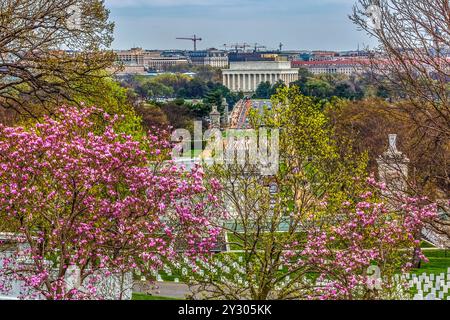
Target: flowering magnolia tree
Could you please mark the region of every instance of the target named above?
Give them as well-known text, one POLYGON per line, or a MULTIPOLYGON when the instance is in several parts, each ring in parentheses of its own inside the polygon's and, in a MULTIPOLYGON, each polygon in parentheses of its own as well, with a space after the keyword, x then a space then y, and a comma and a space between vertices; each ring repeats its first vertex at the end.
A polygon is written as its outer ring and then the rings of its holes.
MULTIPOLYGON (((221 194, 228 200, 226 209, 230 211, 230 219, 222 226, 227 235, 229 249, 238 251, 227 255, 229 269, 224 268, 220 261, 212 261, 205 275, 197 275, 190 280, 195 296, 220 299, 316 299, 396 299, 410 297, 405 284, 397 280, 396 276, 411 269, 416 253, 422 260, 427 261, 420 248, 420 233, 425 223, 436 216, 436 206, 423 198, 412 198, 399 195, 394 204, 383 197, 384 185, 377 183, 372 177, 365 179, 355 179, 353 186, 357 191, 353 194, 348 194, 346 200, 341 201, 332 194, 324 193, 319 196, 308 187, 299 187, 298 192, 291 194, 282 190, 272 195, 262 180, 228 171, 221 174, 223 188, 221 194), (302 195, 295 200, 291 196, 296 194, 302 195)), ((284 190, 299 186, 298 180, 283 185, 284 190)))
MULTIPOLYGON (((144 274, 161 267, 163 261, 175 257, 177 249, 182 248, 188 256, 199 256, 209 251, 214 244, 219 231, 210 224, 218 205, 217 197, 211 195, 220 187, 215 180, 208 184, 203 178, 203 173, 199 166, 188 173, 166 161, 170 146, 166 139, 168 132, 162 131, 151 134, 141 142, 133 141, 131 137, 114 132, 113 126, 118 117, 112 117, 95 108, 77 109, 63 106, 53 119, 46 117, 42 122, 30 128, 0 126, 0 231, 4 232, 0 255, 0 290, 7 293, 14 281, 21 283, 21 297, 55 299, 104 299, 97 286, 105 276, 122 275, 138 268, 144 274), (106 123, 106 128, 100 131, 94 124, 99 117, 106 123), (74 268, 79 273, 78 280, 70 284, 71 272, 74 268)), ((121 291, 114 298, 122 298, 121 291)))
POLYGON ((240 252, 228 255, 233 270, 224 269, 220 263, 211 267, 211 272, 205 277, 198 277, 191 283, 197 294, 211 298, 246 299, 379 299, 393 297, 401 291, 394 282, 395 275, 410 268, 415 253, 421 254, 419 240, 423 223, 436 214, 436 208, 424 199, 408 198, 400 194, 391 200, 385 197, 384 185, 380 185, 372 178, 354 178, 366 176, 366 159, 354 155, 350 149, 344 154, 333 139, 334 135, 325 116, 318 105, 310 98, 299 95, 296 87, 280 90, 273 98, 271 110, 256 114, 251 119, 254 127, 284 128, 280 132, 280 163, 278 172, 272 176, 261 176, 257 167, 250 164, 216 165, 208 168, 208 174, 219 179, 223 188, 219 194, 223 199, 231 218, 222 226, 227 233, 228 247, 240 252))
POLYGON ((323 209, 318 209, 318 214, 323 213, 321 221, 315 218, 307 219, 307 225, 313 226, 307 230, 306 242, 302 243, 293 243, 289 251, 284 252, 284 257, 291 270, 307 268, 312 272, 314 281, 308 292, 307 298, 316 299, 392 299, 402 297, 404 283, 396 282, 395 274, 408 271, 411 267, 415 251, 424 261, 428 261, 420 249, 420 240, 416 238, 426 222, 436 216, 436 206, 425 199, 411 198, 398 194, 397 204, 387 203, 381 196, 385 186, 377 182, 371 177, 367 179, 366 191, 355 196, 352 200, 343 202, 340 209, 330 216, 327 202, 323 202, 323 209))

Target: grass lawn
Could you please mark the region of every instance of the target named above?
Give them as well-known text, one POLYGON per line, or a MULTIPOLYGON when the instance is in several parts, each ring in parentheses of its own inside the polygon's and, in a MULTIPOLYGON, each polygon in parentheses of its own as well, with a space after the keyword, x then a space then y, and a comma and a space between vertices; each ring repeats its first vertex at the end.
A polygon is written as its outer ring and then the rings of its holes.
MULTIPOLYGON (((421 268, 411 270, 410 273, 421 274, 421 273, 434 274, 447 273, 447 270, 450 266, 450 250, 432 249, 425 245, 422 246, 425 256, 429 259, 429 263, 422 262, 421 268)), ((194 274, 189 271, 189 267, 183 263, 179 267, 175 267, 170 263, 169 263, 171 271, 170 275, 163 270, 158 271, 161 277, 164 281, 174 282, 176 278, 182 283, 186 277, 182 275, 182 268, 185 268, 187 272, 186 276, 199 276, 198 274, 194 274)), ((231 252, 227 253, 221 253, 215 256, 218 261, 222 261, 223 264, 230 266, 230 262, 225 262, 224 256, 229 256, 231 261, 237 261, 239 257, 244 254, 240 252, 231 252)), ((229 241, 233 242, 234 241, 239 243, 240 241, 229 235, 229 241)), ((237 244, 235 246, 231 245, 232 249, 240 249, 237 244)), ((286 273, 287 269, 285 265, 281 271, 286 273)), ((205 269, 200 265, 198 265, 201 269, 205 269)), ((137 275, 135 279, 140 279, 137 275)))
MULTIPOLYGON (((450 266, 450 250, 441 250, 425 249, 428 248, 422 245, 425 256, 429 259, 429 263, 422 262, 421 268, 411 270, 411 273, 418 274, 418 275, 423 273, 439 275, 441 273, 447 274, 447 270, 450 266)), ((184 300, 171 297, 155 296, 148 295, 141 293, 133 293, 132 300, 184 300)), ((181 282, 183 277, 182 277, 179 270, 172 270, 175 272, 169 277, 165 272, 161 272, 162 276, 165 281, 173 281, 175 277, 179 278, 181 282)), ((234 261, 243 253, 228 253, 226 254, 232 256, 234 261)), ((223 253, 218 256, 223 262, 223 253)), ((412 294, 416 293, 413 287, 412 294)), ((279 272, 285 272, 284 268, 279 272)))
MULTIPOLYGON (((244 243, 243 242, 235 233, 228 232, 227 235, 230 250, 243 250, 244 243)), ((301 242, 305 241, 306 237, 306 233, 302 232, 297 232, 296 234, 297 238, 296 240, 300 242, 301 242)), ((265 235, 260 235, 261 239, 260 243, 255 246, 259 249, 262 249, 263 244, 264 246, 264 241, 263 236, 265 235)), ((280 239, 285 236, 286 232, 278 232, 274 234, 274 236, 280 239)), ((280 223, 280 228, 285 227, 283 223, 280 223)), ((273 236, 270 233, 269 236, 273 236)))
POLYGON ((434 246, 428 242, 424 241, 421 241, 420 247, 423 248, 434 248, 434 246))
POLYGON ((434 273, 434 274, 447 273, 447 270, 450 266, 450 250, 424 250, 424 254, 430 261, 427 263, 422 262, 421 267, 412 271, 413 273, 420 274, 424 272, 429 274, 434 273))

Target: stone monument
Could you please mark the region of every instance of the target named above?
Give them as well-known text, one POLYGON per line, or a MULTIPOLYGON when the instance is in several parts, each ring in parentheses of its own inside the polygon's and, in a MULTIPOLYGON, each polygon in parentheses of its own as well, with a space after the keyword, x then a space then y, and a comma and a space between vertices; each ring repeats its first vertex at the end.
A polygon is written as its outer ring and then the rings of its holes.
POLYGON ((224 115, 222 123, 225 128, 228 127, 229 121, 229 106, 226 100, 226 98, 223 98, 222 101, 222 106, 224 110, 224 115))
POLYGON ((210 127, 213 129, 220 129, 220 119, 221 115, 219 111, 218 112, 217 107, 218 106, 214 105, 212 106, 212 110, 209 115, 210 117, 210 127))
POLYGON ((397 148, 397 134, 389 134, 388 138, 389 140, 389 149, 377 158, 378 168, 379 180, 386 184, 386 188, 389 193, 394 193, 399 192, 404 193, 407 189, 408 167, 410 160, 401 152, 397 148))

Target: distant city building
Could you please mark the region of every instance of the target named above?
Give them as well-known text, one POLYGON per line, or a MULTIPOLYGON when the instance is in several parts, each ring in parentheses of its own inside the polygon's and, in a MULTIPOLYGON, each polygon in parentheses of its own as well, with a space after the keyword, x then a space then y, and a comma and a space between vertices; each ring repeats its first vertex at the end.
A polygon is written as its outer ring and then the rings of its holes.
POLYGON ((292 67, 298 68, 302 68, 306 69, 313 74, 343 74, 348 75, 359 74, 363 73, 365 69, 370 63, 368 60, 360 59, 337 59, 333 60, 313 61, 292 61, 292 67))
POLYGON ((261 61, 287 61, 287 57, 283 57, 277 52, 261 52, 257 51, 249 52, 236 51, 234 52, 230 52, 229 55, 229 59, 230 63, 233 62, 240 62, 261 61))
POLYGON ((312 52, 305 51, 300 53, 299 54, 297 59, 293 59, 292 61, 298 60, 305 61, 309 61, 312 54, 310 53, 312 52))
POLYGON ((144 67, 145 69, 158 70, 163 70, 168 67, 180 64, 187 64, 188 60, 182 56, 171 55, 173 56, 161 56, 162 51, 150 50, 144 50, 141 48, 132 48, 129 50, 121 50, 115 51, 117 58, 117 62, 122 65, 127 69, 130 67, 137 69, 136 65, 137 66, 144 67))
POLYGON ((360 59, 358 58, 364 59, 369 57, 369 52, 362 50, 356 50, 352 51, 344 51, 340 52, 328 51, 285 51, 281 53, 284 56, 288 56, 288 61, 328 61, 353 58, 354 59, 360 59))
POLYGON ((189 63, 187 59, 182 57, 159 57, 157 58, 151 58, 145 61, 144 66, 149 69, 156 70, 164 70, 168 67, 178 65, 188 64, 189 63))
POLYGON ((354 51, 347 51, 339 52, 337 57, 335 58, 340 59, 344 59, 353 58, 357 59, 360 58, 365 59, 369 57, 370 56, 369 52, 368 52, 364 50, 358 50, 354 51))
POLYGON ((195 51, 191 51, 187 53, 187 55, 193 65, 208 66, 218 68, 227 68, 229 63, 228 52, 226 51, 214 49, 209 49, 207 50, 195 51))
MULTIPOLYGON (((209 66, 223 69, 227 68, 230 64, 239 63, 264 62, 291 62, 293 68, 305 68, 314 74, 344 74, 348 75, 361 73, 364 69, 363 66, 368 60, 368 52, 359 50, 338 52, 332 51, 241 51, 228 51, 211 48, 211 49, 195 51, 173 50, 167 50, 163 51, 155 50, 146 50, 138 47, 127 50, 119 50, 115 51, 117 58, 117 63, 123 66, 124 70, 119 72, 119 74, 139 74, 150 71, 163 71, 172 66, 186 64, 209 66)), ((253 84, 246 84, 245 88, 244 83, 236 84, 228 84, 236 91, 242 90, 253 91, 253 84)), ((257 72, 251 81, 260 82, 257 72)), ((284 75, 282 80, 287 77, 284 73, 279 73, 284 75)))
POLYGON ((309 61, 323 61, 332 60, 336 58, 337 55, 338 57, 338 53, 333 51, 313 51, 310 56, 309 61))
POLYGON ((222 69, 223 79, 223 84, 232 91, 237 92, 241 91, 246 92, 254 92, 260 83, 265 82, 269 82, 273 84, 280 80, 284 81, 284 83, 288 85, 292 82, 298 80, 298 68, 291 68, 291 62, 285 61, 251 61, 249 62, 230 62, 230 69, 222 69))
POLYGON ((117 56, 117 62, 127 65, 145 65, 146 61, 153 58, 157 58, 161 56, 161 52, 152 50, 144 50, 141 48, 132 48, 129 50, 118 50, 114 52, 117 56))
MULTIPOLYGON (((285 59, 285 61, 290 61, 299 60, 303 60, 299 57, 305 52, 296 50, 291 50, 289 51, 282 51, 278 53, 279 57, 283 57, 280 59, 285 59)), ((309 60, 309 55, 308 58, 309 60)))
POLYGON ((108 67, 108 71, 114 74, 115 76, 120 77, 128 75, 137 75, 146 74, 145 66, 141 65, 135 65, 137 64, 131 65, 127 65, 123 64, 125 65, 116 66, 109 68, 108 67))

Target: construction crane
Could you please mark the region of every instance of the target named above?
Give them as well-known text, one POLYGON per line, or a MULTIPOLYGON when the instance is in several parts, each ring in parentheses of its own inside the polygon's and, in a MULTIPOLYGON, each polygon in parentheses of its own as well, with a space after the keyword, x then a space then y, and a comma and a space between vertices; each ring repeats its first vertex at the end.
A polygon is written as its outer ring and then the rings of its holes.
POLYGON ((235 48, 235 52, 237 53, 238 52, 238 48, 241 48, 241 45, 239 44, 230 44, 229 47, 234 48, 235 48))
POLYGON ((238 44, 240 43, 236 43, 234 44, 229 44, 228 47, 236 49, 235 50, 237 54, 238 50, 239 49, 243 49, 244 52, 248 47, 249 49, 250 45, 246 43, 238 44))
POLYGON ((265 49, 266 47, 267 46, 260 45, 257 43, 255 43, 254 46, 254 52, 257 52, 259 48, 260 49, 265 49))
POLYGON ((250 45, 246 43, 243 43, 242 46, 243 50, 246 51, 246 48, 249 47, 250 47, 250 45))
POLYGON ((279 51, 281 52, 284 45, 284 44, 280 42, 279 45, 279 51))
POLYGON ((197 51, 197 41, 202 41, 202 38, 198 37, 195 35, 191 36, 193 37, 178 37, 175 39, 180 40, 188 40, 193 41, 194 45, 194 51, 197 51))

